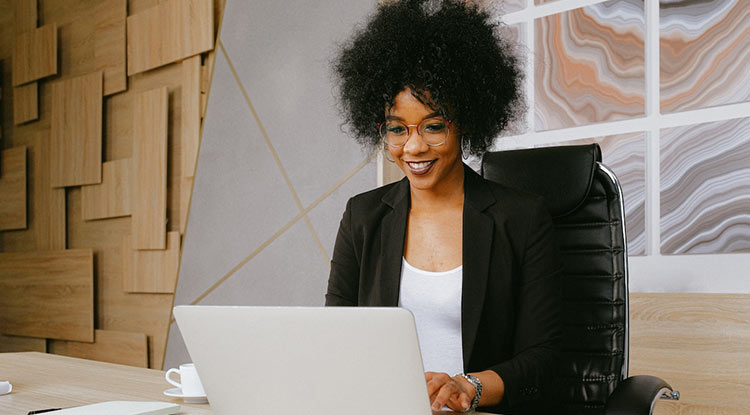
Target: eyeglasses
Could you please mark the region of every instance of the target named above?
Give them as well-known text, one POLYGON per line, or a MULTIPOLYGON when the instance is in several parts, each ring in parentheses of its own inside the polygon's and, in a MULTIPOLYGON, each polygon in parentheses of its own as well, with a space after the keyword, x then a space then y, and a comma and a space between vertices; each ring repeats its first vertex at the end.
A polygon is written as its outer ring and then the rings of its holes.
POLYGON ((405 123, 397 120, 388 120, 378 125, 378 129, 380 136, 386 141, 389 146, 397 148, 404 146, 411 135, 410 127, 416 127, 418 133, 427 145, 432 146, 440 146, 446 142, 449 134, 450 121, 439 118, 428 118, 421 121, 418 125, 405 123))

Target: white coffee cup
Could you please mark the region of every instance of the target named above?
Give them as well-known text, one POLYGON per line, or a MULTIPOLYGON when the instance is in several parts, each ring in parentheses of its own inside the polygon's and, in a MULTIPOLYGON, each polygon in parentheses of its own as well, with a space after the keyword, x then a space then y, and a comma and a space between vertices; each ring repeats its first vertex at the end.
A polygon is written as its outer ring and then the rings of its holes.
POLYGON ((205 392, 194 364, 192 363, 188 363, 179 365, 179 369, 175 368, 172 368, 167 371, 164 378, 171 384, 181 389, 182 395, 185 396, 205 396, 205 392), (180 381, 179 383, 170 378, 171 373, 177 373, 180 377, 180 381))

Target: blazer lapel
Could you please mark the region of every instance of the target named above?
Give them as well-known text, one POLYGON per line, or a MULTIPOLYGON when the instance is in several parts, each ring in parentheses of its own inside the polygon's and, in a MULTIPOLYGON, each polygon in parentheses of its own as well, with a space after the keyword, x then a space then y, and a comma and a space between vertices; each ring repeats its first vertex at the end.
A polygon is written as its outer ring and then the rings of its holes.
POLYGON ((383 306, 398 306, 398 301, 403 253, 404 252, 405 234, 407 227, 408 214, 410 206, 410 189, 408 179, 404 177, 396 186, 383 196, 382 201, 393 209, 383 217, 381 232, 381 251, 379 304, 383 306))
POLYGON ((495 199, 481 178, 470 168, 465 166, 465 177, 464 181, 465 193, 463 216, 463 253, 462 312, 462 338, 464 366, 469 364, 482 312, 489 269, 494 223, 491 217, 482 212, 494 203, 495 199))

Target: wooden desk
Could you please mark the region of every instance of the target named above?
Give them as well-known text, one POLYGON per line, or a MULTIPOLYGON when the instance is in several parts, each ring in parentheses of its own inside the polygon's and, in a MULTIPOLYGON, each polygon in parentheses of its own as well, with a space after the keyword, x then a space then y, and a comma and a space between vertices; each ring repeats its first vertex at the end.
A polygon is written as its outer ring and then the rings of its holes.
MULTIPOLYGON (((11 394, 0 396, 0 415, 26 415, 29 411, 50 408, 63 408, 116 400, 151 401, 162 401, 180 404, 183 410, 178 414, 214 415, 208 404, 183 404, 180 399, 167 397, 162 392, 172 386, 164 380, 165 371, 147 369, 35 352, 23 353, 0 353, 0 380, 9 380, 14 387, 11 394)), ((456 415, 456 412, 444 411, 441 415, 456 415)), ((474 415, 492 415, 478 412, 474 415)))
POLYGON ((25 415, 32 410, 48 408, 63 408, 114 400, 159 401, 176 403, 182 406, 180 414, 213 415, 209 404, 183 404, 181 399, 166 397, 162 392, 172 386, 165 381, 163 371, 133 367, 34 352, 26 353, 0 353, 0 380, 9 380, 13 386, 12 394, 0 396, 0 415, 25 415))

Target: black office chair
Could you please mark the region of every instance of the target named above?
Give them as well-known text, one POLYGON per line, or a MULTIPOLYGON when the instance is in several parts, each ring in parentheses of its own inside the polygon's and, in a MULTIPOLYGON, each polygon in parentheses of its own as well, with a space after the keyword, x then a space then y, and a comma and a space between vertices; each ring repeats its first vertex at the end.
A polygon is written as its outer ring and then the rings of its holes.
POLYGON ((550 147, 485 153, 480 174, 487 179, 544 196, 552 214, 564 264, 562 280, 563 314, 563 357, 555 392, 561 414, 592 415, 597 414, 650 414, 658 398, 679 400, 679 393, 663 380, 652 376, 628 376, 629 329, 628 306, 628 263, 622 190, 616 177, 601 161, 601 151, 598 145, 550 147))

